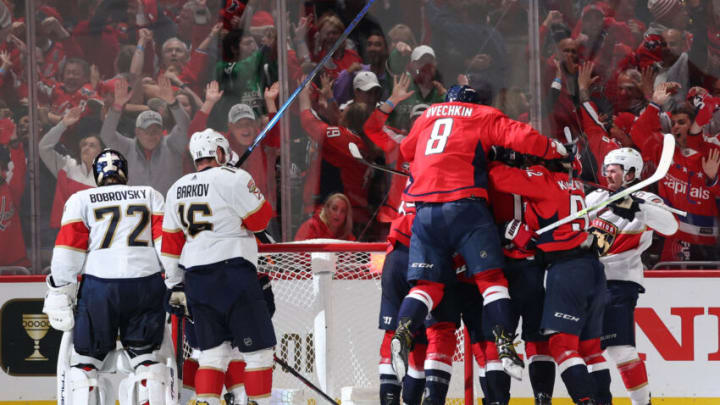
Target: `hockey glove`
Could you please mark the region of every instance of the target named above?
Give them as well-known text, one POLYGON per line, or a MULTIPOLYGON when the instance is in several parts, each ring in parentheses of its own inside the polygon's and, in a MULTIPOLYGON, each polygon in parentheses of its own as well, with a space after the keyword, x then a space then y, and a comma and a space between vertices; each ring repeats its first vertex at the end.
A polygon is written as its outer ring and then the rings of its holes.
POLYGON ((271 317, 274 315, 276 308, 274 298, 274 294, 271 287, 271 281, 268 275, 264 274, 258 274, 258 281, 261 287, 268 309, 268 311, 271 317))
POLYGON ((526 155, 517 152, 511 149, 508 149, 497 145, 493 145, 490 150, 488 154, 488 159, 492 161, 498 161, 512 167, 520 167, 526 164, 526 155))
POLYGON ((165 301, 167 305, 166 312, 179 316, 184 316, 189 318, 190 314, 187 303, 187 299, 184 290, 184 284, 179 284, 166 291, 166 299, 165 301))
POLYGON ((527 224, 515 219, 514 219, 505 224, 504 239, 505 243, 521 250, 529 250, 534 248, 535 242, 533 238, 534 234, 527 224))
POLYGON ((609 204, 609 208, 613 211, 612 212, 620 217, 631 221, 635 218, 635 214, 640 211, 639 204, 644 201, 640 199, 633 196, 629 196, 623 199, 619 200, 609 204))
POLYGON ((46 282, 48 287, 48 291, 45 296, 44 305, 42 312, 47 314, 52 327, 61 331, 70 331, 74 326, 74 308, 76 303, 77 291, 78 287, 77 283, 71 283, 61 286, 55 285, 51 275, 47 275, 46 282))

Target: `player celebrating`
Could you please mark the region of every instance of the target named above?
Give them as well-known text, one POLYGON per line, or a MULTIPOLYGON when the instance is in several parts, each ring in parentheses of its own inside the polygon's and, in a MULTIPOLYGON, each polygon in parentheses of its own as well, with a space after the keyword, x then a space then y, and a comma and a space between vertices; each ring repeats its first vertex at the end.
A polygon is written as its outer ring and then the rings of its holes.
MULTIPOLYGON (((590 405, 611 403, 610 392, 596 393, 596 387, 605 385, 609 388, 610 375, 600 347, 600 337, 602 333, 602 313, 605 300, 605 274, 594 250, 593 239, 585 230, 589 224, 589 219, 585 216, 539 236, 536 242, 537 254, 547 267, 546 292, 541 323, 541 331, 549 337, 549 350, 556 362, 561 376, 573 401, 578 404, 590 405)), ((489 176, 493 188, 499 191, 521 195, 527 199, 525 221, 532 232, 584 208, 584 194, 581 183, 569 178, 567 163, 555 161, 545 164, 549 167, 534 165, 525 170, 495 163, 491 167, 489 176)))
POLYGON ((245 390, 249 399, 261 405, 269 404, 272 384, 273 346, 277 343, 270 315, 256 273, 258 250, 254 234, 265 229, 272 215, 272 210, 248 173, 241 169, 235 169, 224 166, 229 154, 229 143, 222 135, 211 129, 193 134, 188 146, 198 172, 183 176, 169 189, 163 229, 162 261, 166 271, 166 285, 173 290, 169 300, 171 307, 180 307, 194 319, 197 343, 200 349, 199 366, 195 376, 195 387, 198 400, 211 405, 219 405, 226 371, 231 359, 239 360, 233 352, 240 353, 246 365, 244 372, 245 390))
MULTIPOLYGON (((600 260, 604 266, 610 299, 604 314, 602 347, 616 364, 634 405, 650 405, 650 394, 646 369, 643 360, 639 357, 635 344, 635 328, 634 313, 639 293, 644 291, 642 285, 644 268, 640 255, 651 245, 653 229, 665 235, 673 235, 678 230, 678 222, 670 212, 660 207, 644 203, 648 201, 659 204, 663 200, 651 193, 639 190, 607 209, 597 212, 592 220, 592 229, 608 251, 600 260)), ((631 186, 638 181, 643 168, 643 162, 641 154, 633 148, 620 148, 610 152, 604 157, 603 172, 611 191, 599 189, 589 194, 586 199, 587 205, 594 205, 608 198, 610 194, 631 186)))
POLYGON ((163 339, 165 314, 163 307, 164 288, 159 257, 163 203, 162 194, 148 186, 127 186, 127 161, 118 151, 106 149, 95 157, 92 167, 96 183, 100 187, 81 191, 72 195, 65 204, 61 227, 54 247, 50 274, 47 279, 49 290, 46 296, 43 312, 47 313, 52 326, 61 331, 72 331, 74 349, 70 357, 70 368, 67 374, 69 404, 102 404, 110 388, 103 385, 97 374, 106 356, 115 349, 118 333, 140 384, 129 388, 136 390, 139 403, 164 404, 171 384, 167 367, 159 362, 154 351, 159 348, 163 339), (84 278, 78 292, 77 276, 82 273, 84 278))
POLYGON ((417 202, 417 215, 413 225, 409 259, 408 280, 416 283, 402 303, 398 313, 398 327, 391 343, 393 365, 400 379, 406 373, 408 356, 413 334, 422 324, 423 319, 442 299, 445 285, 455 279, 450 255, 457 252, 463 256, 468 266, 468 275, 473 278, 484 298, 485 315, 492 325, 498 325, 498 348, 505 368, 516 378, 521 378, 522 365, 507 334, 510 326, 510 308, 507 284, 502 272, 502 251, 492 217, 487 207, 487 153, 492 145, 505 146, 523 152, 551 159, 563 157, 566 153, 562 145, 543 136, 527 125, 508 118, 498 110, 491 107, 478 105, 481 97, 469 86, 454 86, 447 92, 446 101, 429 107, 415 123, 409 135, 401 144, 401 152, 407 161, 413 161, 411 172, 413 181, 406 191, 407 200, 417 202))

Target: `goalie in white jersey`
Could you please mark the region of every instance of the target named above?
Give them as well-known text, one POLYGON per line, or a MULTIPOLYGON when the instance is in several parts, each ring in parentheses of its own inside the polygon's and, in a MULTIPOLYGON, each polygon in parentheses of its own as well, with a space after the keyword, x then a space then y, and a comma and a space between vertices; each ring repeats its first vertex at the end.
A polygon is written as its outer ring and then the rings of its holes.
POLYGON ((121 403, 133 402, 154 405, 164 403, 172 399, 170 372, 155 354, 163 340, 165 325, 164 297, 165 293, 159 257, 162 217, 164 208, 162 194, 148 186, 127 186, 127 161, 119 152, 106 148, 95 158, 92 167, 98 187, 77 192, 70 197, 65 204, 61 227, 54 247, 50 274, 47 279, 48 290, 43 311, 48 314, 52 326, 60 331, 72 332, 73 349, 70 358, 70 367, 65 378, 58 377, 63 402, 73 405, 100 404, 115 396, 97 375, 106 356, 115 349, 118 336, 129 357, 134 374, 121 394, 121 403), (83 277, 78 291, 78 277, 81 273, 83 277))
MULTIPOLYGON (((645 290, 642 285, 644 268, 640 255, 651 245, 653 230, 665 235, 672 235, 678 230, 678 224, 672 213, 658 206, 663 200, 651 192, 639 191, 593 214, 591 231, 596 235, 602 255, 600 259, 604 266, 610 299, 604 314, 602 345, 616 364, 634 405, 650 405, 650 394, 645 366, 636 349, 634 312, 639 294, 645 290)), ((604 159, 603 172, 612 191, 598 189, 587 195, 585 204, 592 206, 608 198, 610 194, 637 182, 643 166, 643 161, 639 152, 631 148, 621 148, 609 152, 604 159)))
POLYGON ((257 276, 258 248, 254 233, 264 230, 273 214, 271 207, 246 171, 225 166, 230 151, 228 142, 222 135, 211 129, 192 134, 189 147, 197 172, 182 176, 168 191, 163 228, 162 261, 166 271, 166 285, 173 291, 169 304, 174 307, 182 307, 193 320, 197 343, 200 349, 199 366, 195 376, 195 388, 198 401, 213 405, 219 405, 225 372, 231 359, 236 359, 238 350, 246 364, 244 374, 245 390, 249 399, 261 405, 269 404, 272 381, 273 350, 276 340, 269 312, 257 276))

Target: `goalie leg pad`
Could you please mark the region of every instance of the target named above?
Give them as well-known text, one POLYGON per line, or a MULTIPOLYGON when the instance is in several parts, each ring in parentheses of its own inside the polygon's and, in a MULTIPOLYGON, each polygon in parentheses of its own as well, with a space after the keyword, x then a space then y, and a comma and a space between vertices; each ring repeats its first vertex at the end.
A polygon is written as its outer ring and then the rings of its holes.
POLYGON ((273 349, 269 348, 252 352, 242 353, 246 363, 245 374, 245 387, 249 400, 257 400, 263 398, 269 398, 271 393, 272 381, 273 349))
POLYGON ((161 405, 165 403, 169 388, 170 376, 169 369, 163 364, 157 363, 153 363, 148 365, 141 365, 136 368, 136 375, 139 403, 143 405, 146 401, 151 405, 161 405))
POLYGON ((102 405, 101 396, 102 393, 99 384, 98 374, 96 369, 91 367, 80 367, 74 366, 69 369, 70 392, 71 404, 82 405, 102 405))

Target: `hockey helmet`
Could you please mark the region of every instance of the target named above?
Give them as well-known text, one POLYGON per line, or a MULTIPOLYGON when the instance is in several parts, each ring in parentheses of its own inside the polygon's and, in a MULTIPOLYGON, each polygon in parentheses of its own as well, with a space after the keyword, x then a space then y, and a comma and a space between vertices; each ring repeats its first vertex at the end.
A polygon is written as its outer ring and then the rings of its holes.
POLYGON ((615 164, 620 165, 623 171, 623 185, 629 183, 625 180, 625 176, 629 173, 631 169, 634 169, 635 178, 632 180, 639 179, 643 168, 643 160, 641 154, 635 149, 627 147, 616 149, 607 153, 604 159, 603 166, 603 175, 606 175, 605 169, 608 165, 615 164))
POLYGON ((218 161, 217 150, 218 146, 223 150, 226 160, 229 158, 230 146, 228 140, 220 133, 210 128, 194 133, 191 138, 189 144, 189 150, 193 160, 194 161, 205 158, 214 157, 217 163, 223 165, 225 162, 218 161))
POLYGON ((108 179, 112 178, 116 179, 116 183, 127 184, 128 163, 125 157, 119 152, 110 148, 106 148, 97 155, 93 161, 92 166, 95 181, 98 186, 106 185, 108 179))
POLYGON ((472 87, 465 85, 452 85, 448 90, 445 97, 445 102, 461 102, 477 104, 482 104, 482 100, 480 96, 472 87))

